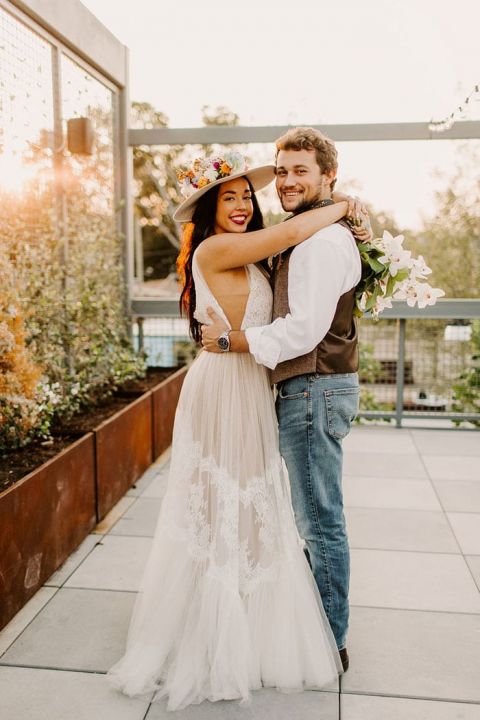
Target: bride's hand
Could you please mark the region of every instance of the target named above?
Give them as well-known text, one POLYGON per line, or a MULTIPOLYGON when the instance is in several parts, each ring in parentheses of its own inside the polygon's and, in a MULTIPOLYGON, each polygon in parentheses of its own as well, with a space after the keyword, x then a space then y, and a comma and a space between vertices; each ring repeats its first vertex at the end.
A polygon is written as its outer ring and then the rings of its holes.
POLYGON ((217 341, 220 336, 229 328, 222 318, 210 307, 208 307, 207 311, 212 323, 208 325, 204 324, 201 325, 201 330, 202 336, 201 343, 204 349, 209 352, 221 353, 222 351, 218 346, 217 341))
POLYGON ((354 226, 351 226, 351 231, 357 241, 358 240, 364 243, 370 242, 373 238, 373 233, 368 213, 363 213, 362 211, 361 216, 361 223, 358 227, 354 226))
POLYGON ((348 204, 346 215, 346 219, 356 224, 360 225, 362 215, 368 214, 367 209, 362 200, 355 196, 351 196, 341 192, 335 191, 332 194, 332 199, 336 202, 346 201, 348 204))

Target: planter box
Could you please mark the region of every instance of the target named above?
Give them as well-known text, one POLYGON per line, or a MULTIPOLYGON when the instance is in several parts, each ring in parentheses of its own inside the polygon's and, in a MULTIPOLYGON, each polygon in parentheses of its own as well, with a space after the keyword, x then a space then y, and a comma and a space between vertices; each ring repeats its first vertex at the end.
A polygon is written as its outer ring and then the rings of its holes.
POLYGON ((139 478, 151 464, 153 460, 152 443, 152 406, 151 392, 147 392, 95 428, 96 481, 97 493, 97 521, 101 520, 139 478))
POLYGON ((138 479, 158 456, 168 448, 171 442, 174 418, 179 395, 187 369, 182 368, 159 384, 151 391, 145 393, 81 438, 0 494, 0 630, 12 618, 79 545, 86 536, 138 479))
POLYGON ((179 370, 156 387, 152 391, 153 427, 153 460, 157 459, 171 444, 175 414, 179 396, 187 371, 186 367, 179 370))
POLYGON ((90 432, 0 494, 0 630, 78 546, 96 524, 94 437, 90 432))

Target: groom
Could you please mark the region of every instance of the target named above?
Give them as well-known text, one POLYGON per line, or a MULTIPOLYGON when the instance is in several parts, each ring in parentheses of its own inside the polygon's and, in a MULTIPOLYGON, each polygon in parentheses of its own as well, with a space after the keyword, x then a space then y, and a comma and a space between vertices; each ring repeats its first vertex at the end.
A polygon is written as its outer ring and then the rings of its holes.
MULTIPOLYGON (((304 539, 309 560, 340 654, 344 670, 348 668, 349 660, 346 645, 348 624, 349 552, 343 509, 342 484, 342 443, 358 410, 359 397, 357 331, 354 316, 355 288, 361 278, 361 263, 355 240, 346 222, 342 221, 320 231, 303 243, 282 253, 274 261, 273 284, 274 289, 273 322, 268 326, 248 328, 245 332, 229 330, 212 309, 209 313, 214 324, 202 327, 202 344, 207 351, 251 352, 258 363, 268 367, 278 391, 276 403, 279 424, 280 450, 288 468, 295 519, 300 536, 304 539)), ((295 215, 310 208, 330 204, 337 171, 337 152, 332 141, 312 128, 293 128, 276 141, 276 187, 283 209, 295 215)), ((371 238, 370 230, 362 227, 354 231, 358 240, 371 238)))

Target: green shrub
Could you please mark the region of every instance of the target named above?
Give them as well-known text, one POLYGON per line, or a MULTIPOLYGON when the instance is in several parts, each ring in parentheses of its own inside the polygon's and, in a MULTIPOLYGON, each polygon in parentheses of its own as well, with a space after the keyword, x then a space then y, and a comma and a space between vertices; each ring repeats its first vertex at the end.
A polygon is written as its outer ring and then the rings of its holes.
POLYGON ((6 450, 25 445, 33 439, 48 438, 52 419, 61 420, 109 395, 126 380, 145 376, 145 359, 136 353, 131 345, 125 301, 125 286, 122 262, 122 239, 117 230, 113 208, 93 202, 91 196, 85 192, 80 177, 71 179, 65 193, 66 209, 65 222, 60 222, 56 201, 49 187, 32 186, 23 194, 16 196, 3 194, 0 198, 0 245, 3 249, 0 303, 0 449, 6 450), (24 359, 22 376, 20 364, 8 366, 5 353, 13 342, 24 359), (17 319, 16 331, 12 332, 12 313, 17 319), (28 381, 25 372, 28 365, 30 375, 28 381))
MULTIPOLYGON (((480 413, 480 320, 475 320, 472 324, 472 335, 471 339, 472 347, 472 364, 460 374, 457 382, 453 385, 454 395, 453 409, 455 412, 470 413, 480 413)), ((480 427, 480 421, 472 421, 475 426, 480 427)))

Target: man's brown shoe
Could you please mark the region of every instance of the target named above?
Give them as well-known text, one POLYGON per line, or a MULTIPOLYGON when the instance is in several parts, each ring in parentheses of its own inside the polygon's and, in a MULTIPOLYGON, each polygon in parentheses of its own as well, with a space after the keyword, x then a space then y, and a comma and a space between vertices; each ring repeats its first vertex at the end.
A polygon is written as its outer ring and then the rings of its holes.
POLYGON ((349 666, 349 658, 348 653, 346 648, 342 648, 339 652, 339 653, 343 668, 344 673, 348 670, 349 666))

